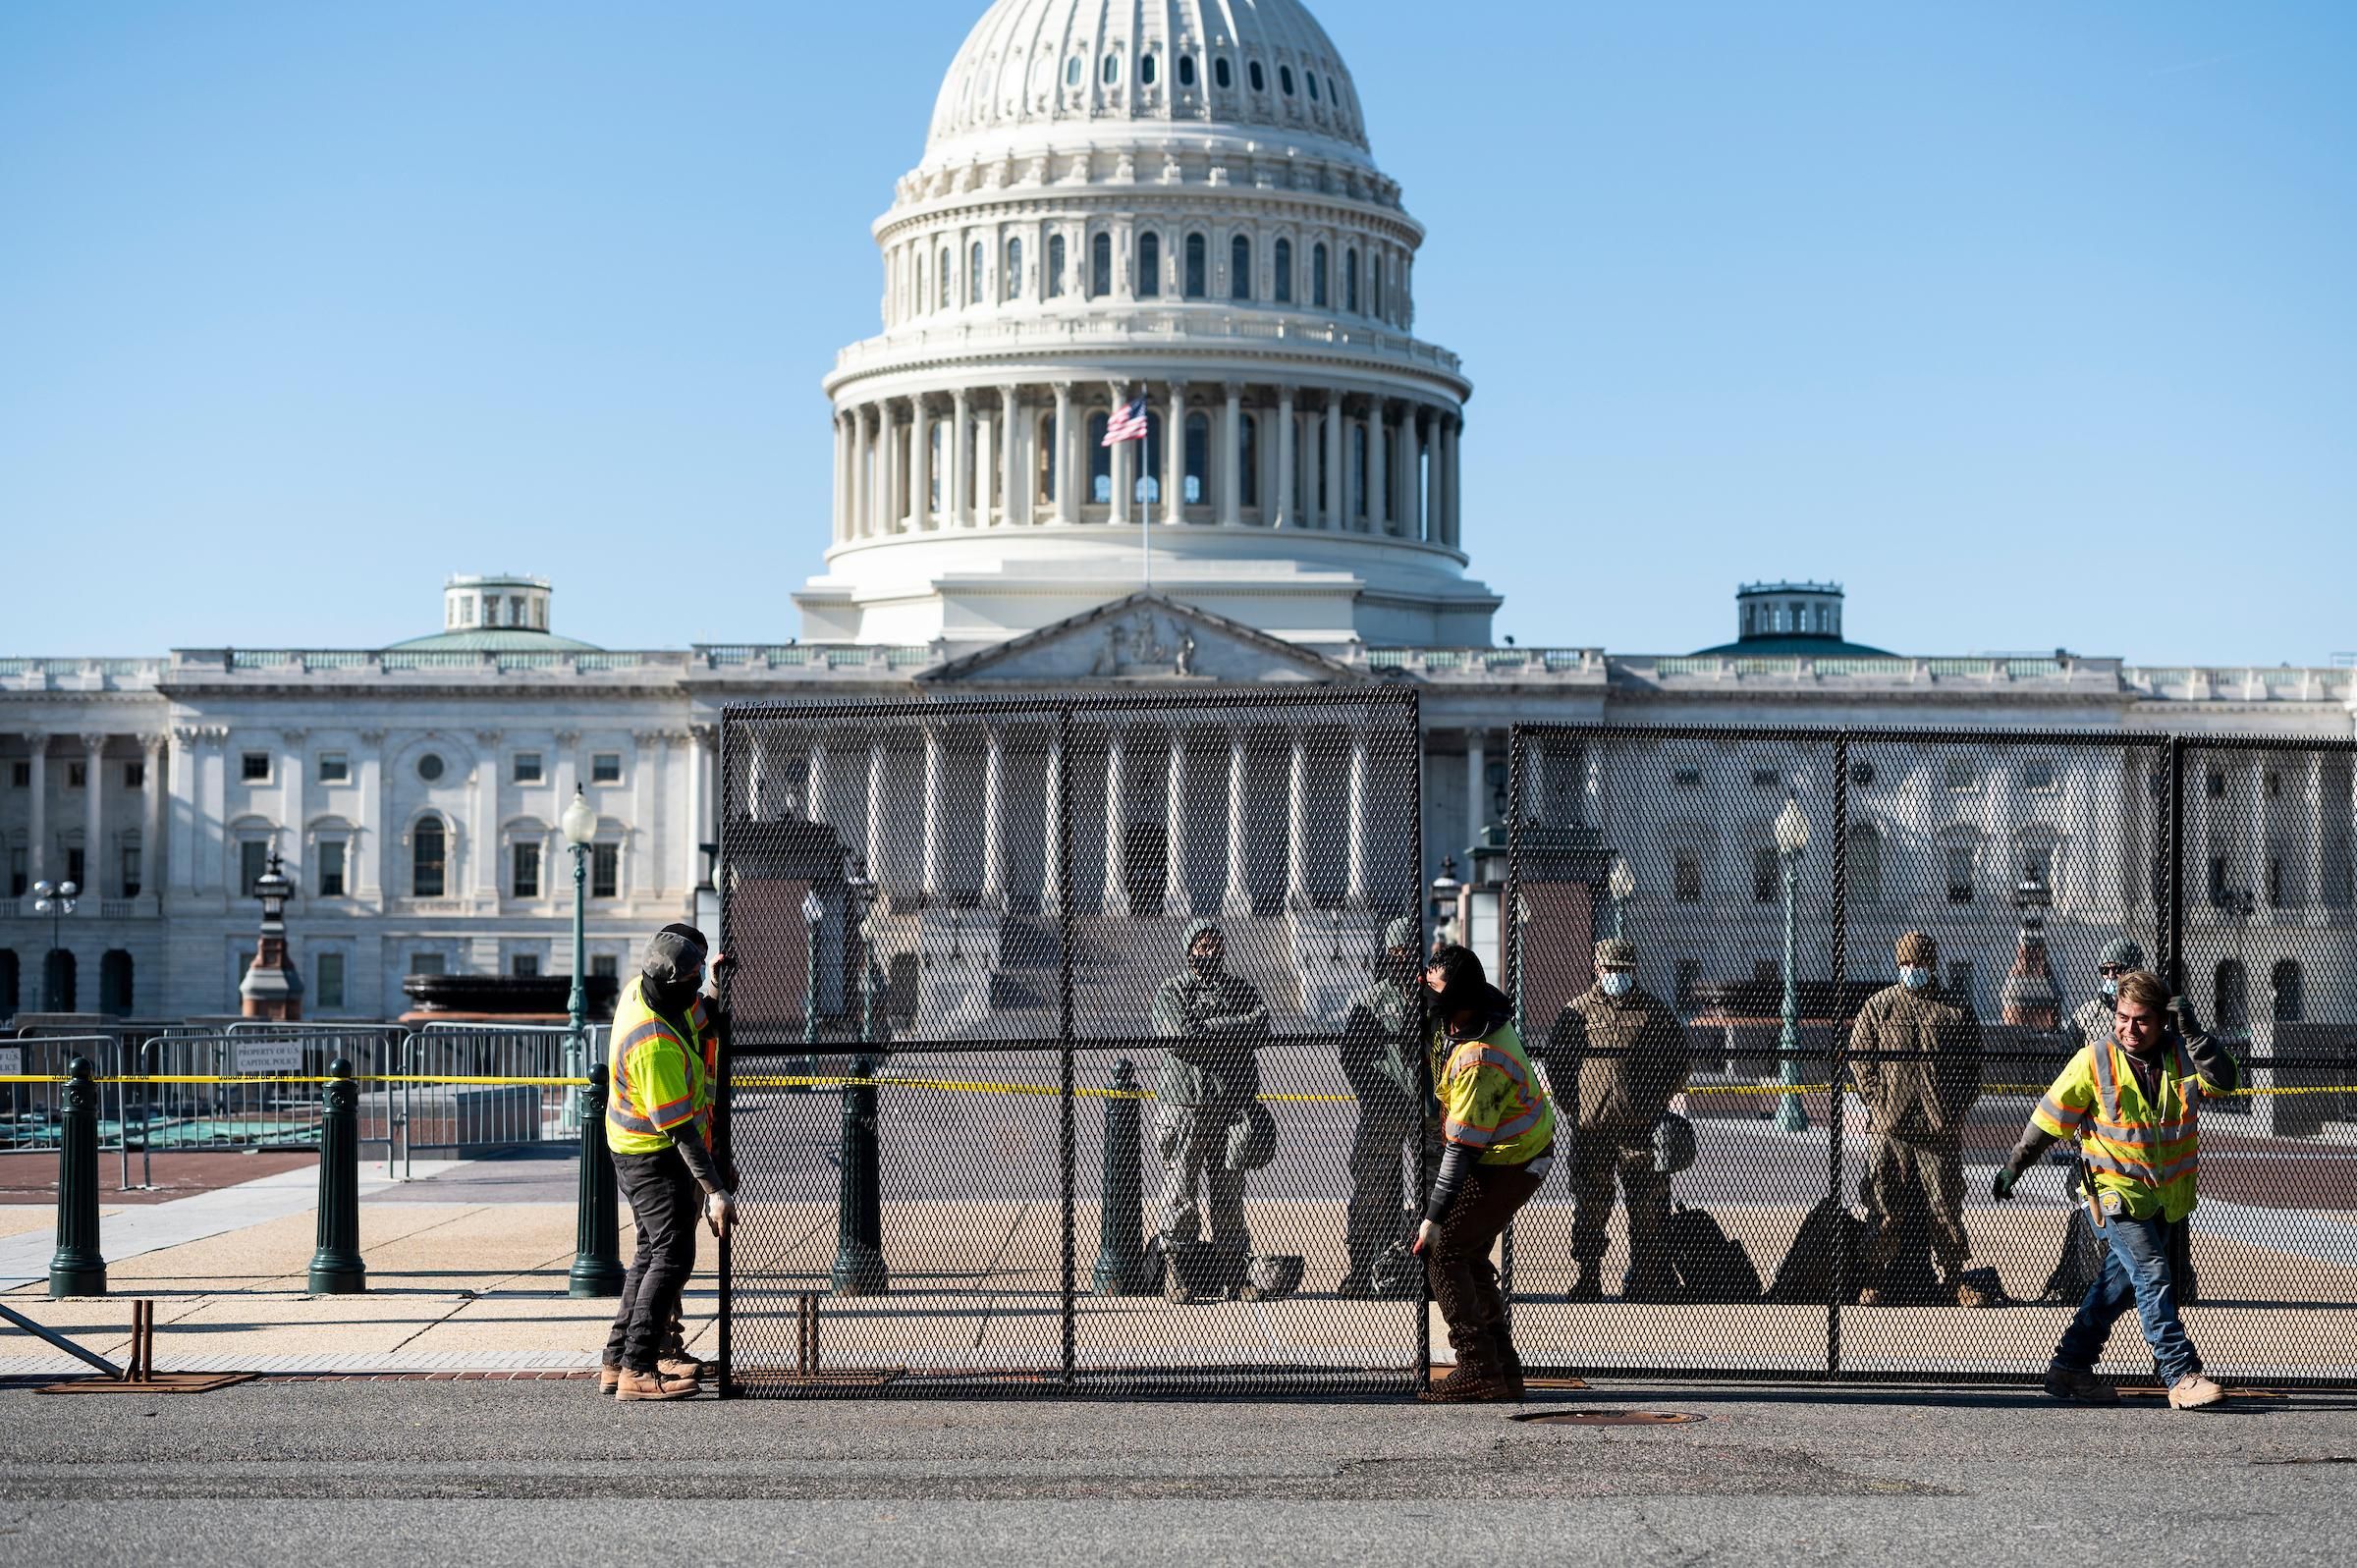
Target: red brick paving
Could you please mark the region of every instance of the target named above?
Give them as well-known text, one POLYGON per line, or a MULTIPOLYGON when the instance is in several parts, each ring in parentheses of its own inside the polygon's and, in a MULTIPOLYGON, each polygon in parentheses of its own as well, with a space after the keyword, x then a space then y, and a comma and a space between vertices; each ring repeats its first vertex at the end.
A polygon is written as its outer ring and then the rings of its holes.
MULTIPOLYGON (((101 1206, 137 1205, 169 1201, 316 1164, 316 1155, 304 1153, 205 1152, 158 1153, 150 1157, 151 1190, 119 1191, 120 1158, 111 1152, 101 1154, 99 1161, 101 1206)), ((53 1203, 56 1191, 57 1154, 53 1151, 0 1154, 0 1204, 53 1203)), ((135 1153, 131 1162, 131 1180, 137 1184, 143 1177, 140 1158, 135 1153)))

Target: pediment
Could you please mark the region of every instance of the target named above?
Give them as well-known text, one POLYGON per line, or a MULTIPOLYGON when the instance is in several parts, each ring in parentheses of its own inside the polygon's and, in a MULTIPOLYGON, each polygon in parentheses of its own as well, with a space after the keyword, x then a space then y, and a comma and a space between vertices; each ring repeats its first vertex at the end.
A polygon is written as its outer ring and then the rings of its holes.
POLYGON ((916 677, 926 685, 988 682, 1060 685, 1135 682, 1228 684, 1282 682, 1359 683, 1367 678, 1364 672, 1220 616, 1150 593, 1139 592, 980 652, 942 664, 916 677))

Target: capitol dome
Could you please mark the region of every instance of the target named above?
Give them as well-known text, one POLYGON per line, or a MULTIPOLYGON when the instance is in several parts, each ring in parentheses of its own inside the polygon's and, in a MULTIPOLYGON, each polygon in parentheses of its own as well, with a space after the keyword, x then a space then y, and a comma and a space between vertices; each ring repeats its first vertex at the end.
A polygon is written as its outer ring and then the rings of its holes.
POLYGON ((807 638, 978 648, 1042 629, 1142 589, 1306 644, 1449 645, 1486 644, 1498 596, 1464 574, 1457 461, 1468 383, 1455 355, 1415 336, 1415 263, 1425 236, 1372 157, 1355 86, 1336 45, 1299 0, 1168 0, 1150 9, 1068 0, 997 0, 975 25, 945 75, 924 151, 872 230, 881 254, 880 333, 843 351, 825 383, 836 422, 835 508, 827 569, 796 595, 807 638), (1104 447, 1109 420, 1142 394, 1149 415, 1145 441, 1104 447))

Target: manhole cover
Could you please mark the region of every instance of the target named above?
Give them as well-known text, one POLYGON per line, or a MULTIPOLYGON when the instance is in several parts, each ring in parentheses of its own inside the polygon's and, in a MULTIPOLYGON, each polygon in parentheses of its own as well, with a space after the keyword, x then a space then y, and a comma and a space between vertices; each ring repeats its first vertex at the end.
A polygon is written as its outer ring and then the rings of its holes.
POLYGON ((1697 1423, 1708 1418, 1698 1414, 1647 1411, 1584 1410, 1532 1412, 1513 1416, 1512 1421, 1532 1424, 1589 1427, 1669 1425, 1697 1423))

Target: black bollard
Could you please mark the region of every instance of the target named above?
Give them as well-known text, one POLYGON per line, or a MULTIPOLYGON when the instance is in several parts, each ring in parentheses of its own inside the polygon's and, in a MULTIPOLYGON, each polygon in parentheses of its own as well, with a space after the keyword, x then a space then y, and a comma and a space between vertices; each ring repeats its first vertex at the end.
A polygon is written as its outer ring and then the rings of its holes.
POLYGON ((308 1271, 308 1290, 316 1294, 363 1293, 366 1289, 365 1268, 359 1250, 358 1199, 357 1088, 350 1061, 339 1056, 329 1067, 330 1081, 325 1087, 321 1131, 317 1204, 316 1249, 308 1271))
POLYGON ((63 1102, 55 1247, 50 1270, 49 1294, 52 1298, 106 1295, 106 1267, 100 1248, 97 1159, 99 1099, 89 1060, 79 1055, 73 1058, 60 1094, 63 1102))
POLYGON ((1100 1253, 1093 1273, 1093 1288, 1099 1296, 1155 1294, 1160 1284, 1148 1278, 1147 1258, 1143 1243, 1142 1105, 1133 1062, 1123 1058, 1116 1063, 1104 1118, 1100 1217, 1100 1253))
POLYGON ((569 1296, 576 1298, 612 1298, 621 1295, 625 1272, 619 1258, 619 1233, 616 1177, 606 1138, 605 1121, 609 1096, 607 1064, 595 1063, 588 1070, 589 1084, 582 1100, 576 1201, 576 1255, 569 1274, 569 1296))
POLYGON ((851 1075, 857 1082, 843 1086, 839 1158, 839 1237, 832 1277, 834 1293, 843 1297, 888 1294, 889 1274, 881 1252, 880 1162, 877 1135, 877 1093, 871 1082, 876 1064, 863 1055, 854 1060, 851 1075))

